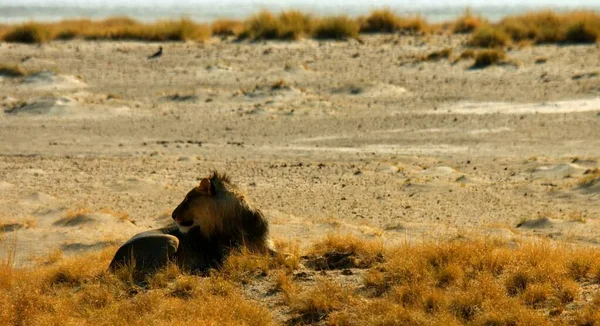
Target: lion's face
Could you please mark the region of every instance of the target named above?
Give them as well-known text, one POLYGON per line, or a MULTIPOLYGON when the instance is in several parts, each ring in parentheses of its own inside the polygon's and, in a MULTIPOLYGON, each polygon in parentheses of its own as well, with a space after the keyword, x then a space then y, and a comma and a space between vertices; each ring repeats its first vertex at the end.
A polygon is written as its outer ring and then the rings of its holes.
POLYGON ((214 188, 212 189, 209 179, 202 179, 200 185, 191 190, 173 212, 172 217, 176 223, 180 231, 184 233, 195 227, 200 227, 201 230, 210 232, 215 228, 220 217, 215 210, 217 206, 214 194, 214 188))

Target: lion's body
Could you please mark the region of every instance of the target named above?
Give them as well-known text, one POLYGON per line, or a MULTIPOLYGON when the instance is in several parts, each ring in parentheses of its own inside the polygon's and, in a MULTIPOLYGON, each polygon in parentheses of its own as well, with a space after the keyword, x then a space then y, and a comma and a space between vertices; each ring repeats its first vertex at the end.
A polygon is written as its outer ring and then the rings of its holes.
POLYGON ((183 201, 173 212, 173 218, 176 223, 162 228, 141 233, 126 242, 117 252, 110 265, 111 270, 126 265, 135 264, 135 270, 144 272, 163 267, 169 262, 175 262, 182 269, 197 272, 205 271, 213 267, 219 268, 231 250, 244 247, 252 252, 263 253, 274 253, 269 236, 268 223, 260 211, 251 207, 245 198, 226 176, 214 173, 211 177, 203 180, 199 186, 191 190, 183 201))

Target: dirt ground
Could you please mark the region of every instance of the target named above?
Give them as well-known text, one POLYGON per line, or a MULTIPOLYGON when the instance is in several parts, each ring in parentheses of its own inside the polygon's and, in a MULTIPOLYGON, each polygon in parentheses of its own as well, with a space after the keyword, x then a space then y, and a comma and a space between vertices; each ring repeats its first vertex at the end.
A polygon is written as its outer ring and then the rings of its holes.
POLYGON ((25 265, 53 251, 76 253, 121 243, 135 233, 168 223, 171 212, 188 190, 213 169, 228 173, 270 219, 274 239, 297 240, 302 247, 329 233, 352 233, 388 243, 486 235, 507 238, 536 236, 593 245, 600 242, 600 181, 594 179, 600 164, 600 50, 598 46, 537 46, 507 51, 513 63, 471 70, 472 60, 422 61, 421 56, 452 46, 455 58, 465 49, 463 37, 368 36, 364 43, 314 41, 249 43, 215 40, 207 44, 166 43, 161 59, 147 60, 160 44, 74 41, 35 45, 0 44, 0 63, 16 63, 30 71, 44 71, 24 77, 0 77, 0 248, 16 248, 17 264, 25 265))

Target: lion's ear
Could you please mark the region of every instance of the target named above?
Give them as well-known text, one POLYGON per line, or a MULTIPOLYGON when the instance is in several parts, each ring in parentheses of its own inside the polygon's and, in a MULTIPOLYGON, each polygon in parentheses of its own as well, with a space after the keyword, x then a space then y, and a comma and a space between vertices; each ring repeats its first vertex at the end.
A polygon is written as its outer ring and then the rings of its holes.
POLYGON ((211 185, 211 181, 207 178, 203 178, 198 186, 196 187, 197 191, 210 195, 212 195, 211 185))

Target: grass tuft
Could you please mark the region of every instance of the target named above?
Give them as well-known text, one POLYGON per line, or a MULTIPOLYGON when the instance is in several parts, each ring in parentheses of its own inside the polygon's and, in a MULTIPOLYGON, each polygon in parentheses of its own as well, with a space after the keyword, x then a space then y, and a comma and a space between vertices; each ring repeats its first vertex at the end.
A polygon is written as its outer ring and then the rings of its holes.
POLYGON ((187 18, 173 21, 161 21, 147 24, 141 23, 126 17, 115 17, 99 21, 93 21, 85 19, 75 20, 67 20, 56 23, 28 23, 14 27, 3 36, 3 40, 7 42, 26 43, 42 43, 54 40, 68 40, 76 38, 81 38, 89 40, 127 40, 150 41, 203 41, 211 37, 211 30, 208 26, 195 23, 187 18))
POLYGON ((452 28, 452 32, 455 34, 467 34, 471 33, 475 30, 487 24, 486 20, 480 17, 473 14, 470 9, 467 9, 464 14, 455 21, 452 28))
POLYGON ((475 62, 471 68, 478 69, 485 68, 499 63, 505 59, 506 59, 506 55, 504 51, 496 49, 490 49, 486 50, 483 50, 476 53, 475 58, 475 62))
POLYGON ((505 33, 512 41, 517 43, 525 41, 532 42, 536 44, 551 43, 593 43, 598 41, 600 37, 600 14, 592 11, 579 11, 562 13, 558 13, 551 11, 541 11, 528 13, 521 15, 507 17, 494 26, 484 26, 476 30, 475 34, 481 33, 477 37, 484 39, 486 34, 500 34, 505 33))
POLYGON ((303 13, 299 11, 292 10, 290 11, 282 12, 279 16, 279 21, 281 25, 279 32, 280 39, 291 40, 297 40, 303 37, 310 35, 312 30, 313 19, 310 15, 303 13))
POLYGON ((346 16, 337 16, 335 17, 329 17, 321 19, 317 21, 313 31, 313 35, 316 39, 327 40, 325 39, 340 40, 357 39, 358 37, 360 27, 356 21, 346 16))
POLYGON ((374 10, 362 23, 360 27, 360 33, 393 33, 398 31, 400 27, 400 19, 392 10, 388 9, 374 10))
POLYGON ((227 19, 220 19, 215 21, 211 24, 212 34, 218 36, 237 36, 242 32, 244 28, 244 24, 242 21, 227 19))
POLYGON ((21 25, 17 26, 10 30, 4 35, 3 40, 7 42, 32 44, 35 43, 44 43, 50 41, 52 37, 52 32, 45 26, 41 24, 31 22, 21 25))
POLYGON ((314 268, 320 270, 354 268, 368 268, 383 260, 383 246, 379 241, 366 242, 355 236, 330 235, 324 240, 313 245, 309 255, 309 264, 314 268))
POLYGON ((468 42, 469 46, 477 47, 490 48, 504 47, 510 43, 510 37, 507 33, 500 29, 493 27, 488 26, 484 26, 476 30, 473 34, 468 42))
POLYGON ((297 40, 305 36, 310 34, 312 26, 312 19, 309 15, 296 11, 289 11, 283 12, 278 16, 273 15, 271 12, 263 11, 248 19, 245 24, 245 28, 239 35, 240 38, 248 38, 254 40, 297 40))

